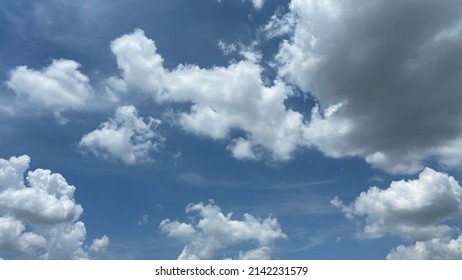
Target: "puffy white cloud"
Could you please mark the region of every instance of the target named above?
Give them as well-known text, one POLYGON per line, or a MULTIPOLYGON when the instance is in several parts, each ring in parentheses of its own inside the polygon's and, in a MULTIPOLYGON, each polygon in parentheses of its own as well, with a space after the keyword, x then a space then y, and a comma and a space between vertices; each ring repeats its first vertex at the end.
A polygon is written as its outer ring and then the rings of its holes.
POLYGON ((446 166, 457 166, 462 160, 462 155, 456 151, 462 137, 462 112, 457 104, 462 101, 459 92, 462 85, 460 74, 462 70, 462 51, 459 46, 462 42, 462 17, 459 11, 461 7, 460 1, 452 0, 442 3, 429 0, 400 2, 375 0, 364 3, 360 1, 347 2, 339 0, 292 0, 287 15, 276 14, 265 28, 270 38, 286 33, 287 29, 281 28, 281 23, 286 22, 294 26, 290 39, 283 41, 277 56, 279 74, 316 98, 322 111, 337 104, 343 104, 331 117, 315 116, 305 135, 306 141, 329 156, 357 156, 365 158, 372 166, 394 173, 414 173, 424 168, 422 162, 431 156, 446 166))
POLYGON ((395 181, 391 183, 389 188, 383 190, 373 186, 367 191, 361 193, 351 205, 345 205, 336 197, 331 203, 336 206, 340 207, 348 218, 365 217, 365 225, 362 231, 363 237, 376 238, 388 234, 411 240, 428 240, 432 238, 441 238, 450 236, 453 230, 449 226, 442 224, 445 220, 462 216, 462 188, 454 178, 446 174, 435 171, 426 167, 420 174, 418 180, 400 181, 395 181))
POLYGON ((171 237, 187 243, 178 259, 211 259, 215 257, 217 251, 228 247, 250 242, 255 243, 257 248, 243 252, 239 252, 239 258, 244 259, 267 259, 271 258, 273 244, 278 239, 283 239, 287 237, 282 231, 276 219, 269 217, 263 220, 256 218, 249 214, 245 214, 242 221, 232 219, 232 213, 224 215, 219 207, 213 204, 204 205, 203 203, 187 205, 186 213, 198 213, 199 219, 190 224, 182 223, 175 221, 163 220, 160 225, 160 229, 171 237))
POLYGON ((428 259, 451 260, 462 259, 462 235, 456 239, 440 238, 435 238, 427 241, 417 242, 413 245, 408 246, 400 245, 394 249, 387 255, 387 259, 428 259))
POLYGON ((282 8, 278 8, 265 26, 261 29, 267 38, 269 39, 281 36, 292 34, 294 28, 296 23, 297 19, 294 13, 285 13, 282 8))
POLYGON ((81 66, 77 62, 70 60, 61 59, 59 60, 53 60, 51 64, 42 70, 38 70, 30 69, 26 66, 19 66, 12 70, 10 79, 5 84, 15 92, 18 98, 17 103, 25 106, 32 105, 39 108, 49 109, 58 112, 69 109, 76 109, 84 107, 91 96, 92 90, 89 82, 89 78, 83 74, 77 69, 81 66))
POLYGON ((104 251, 107 247, 109 244, 109 239, 105 234, 102 238, 98 239, 94 239, 91 246, 89 248, 90 251, 99 252, 104 251))
POLYGON ((99 128, 83 136, 79 143, 79 147, 96 155, 105 158, 113 158, 121 160, 127 164, 133 164, 150 160, 150 153, 159 150, 165 140, 156 130, 162 121, 149 117, 146 123, 142 117, 138 117, 138 112, 134 106, 122 106, 116 109, 114 118, 110 118, 107 122, 102 123, 99 128))
POLYGON ((164 68, 162 64, 163 59, 156 51, 155 43, 146 37, 142 30, 136 30, 132 33, 123 36, 112 41, 112 48, 122 72, 122 78, 111 78, 126 84, 126 88, 132 88, 152 95, 157 102, 192 103, 189 111, 176 113, 176 121, 184 130, 198 135, 210 137, 217 140, 226 140, 229 136, 231 131, 238 130, 246 134, 245 138, 232 139, 229 148, 236 157, 240 158, 257 159, 262 158, 263 153, 255 153, 259 150, 266 151, 271 160, 282 161, 290 159, 297 148, 306 144, 303 135, 304 122, 302 114, 286 108, 283 102, 293 94, 291 88, 279 80, 274 81, 272 85, 267 85, 262 78, 262 69, 256 62, 258 56, 250 49, 241 51, 247 59, 233 63, 226 67, 215 67, 207 69, 192 65, 181 65, 170 71, 164 68))
POLYGON ((163 82, 166 72, 162 65, 163 59, 160 55, 156 53, 156 47, 153 41, 146 38, 142 30, 136 29, 133 33, 121 36, 111 43, 111 49, 117 60, 117 64, 122 73, 122 80, 112 77, 109 85, 117 85, 114 90, 121 89, 128 89, 128 88, 150 93, 157 102, 161 102, 165 100, 165 90, 163 87, 163 82))
MULTIPOLYGON (((43 169, 28 172, 25 182, 24 174, 28 168, 30 159, 27 155, 18 157, 12 157, 8 160, 0 159, 0 254, 8 257, 23 258, 64 259, 80 259, 89 257, 88 251, 83 247, 86 236, 86 231, 84 223, 78 220, 83 210, 81 206, 77 204, 73 196, 76 187, 68 184, 62 175, 43 169)), ((102 241, 94 241, 101 246, 102 241)), ((103 241, 107 243, 107 237, 103 241)))

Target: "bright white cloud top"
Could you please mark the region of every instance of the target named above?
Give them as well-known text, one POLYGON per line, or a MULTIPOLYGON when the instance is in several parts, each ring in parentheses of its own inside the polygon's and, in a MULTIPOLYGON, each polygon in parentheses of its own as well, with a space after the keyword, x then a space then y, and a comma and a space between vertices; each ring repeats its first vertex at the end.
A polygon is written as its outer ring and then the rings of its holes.
POLYGON ((239 252, 237 258, 242 259, 270 259, 273 249, 275 240, 284 239, 288 238, 282 231, 279 224, 276 219, 269 217, 263 220, 255 217, 249 214, 245 214, 242 221, 232 219, 232 213, 225 215, 217 205, 200 203, 196 204, 191 204, 186 207, 186 213, 191 214, 197 213, 199 220, 189 224, 167 219, 162 221, 159 227, 164 232, 170 237, 174 238, 187 243, 177 259, 210 259, 215 258, 218 250, 251 242, 256 244, 256 248, 239 252))
MULTIPOLYGON (((89 253, 84 244, 86 237, 86 231, 84 223, 78 220, 83 211, 82 206, 76 203, 73 196, 76 187, 68 184, 61 174, 52 173, 48 170, 40 169, 28 172, 25 181, 23 176, 29 166, 30 158, 25 156, 13 157, 8 160, 0 159, 0 252, 16 254, 24 258, 59 259, 84 259, 89 257, 89 253)), ((108 237, 104 236, 102 240, 95 240, 90 248, 91 251, 100 251, 110 243, 108 237)))
POLYGON ((149 154, 159 150, 165 140, 156 130, 157 126, 162 122, 160 120, 149 117, 146 123, 141 116, 139 118, 136 108, 132 106, 123 106, 116 109, 114 118, 110 118, 107 122, 102 123, 99 128, 83 136, 78 145, 83 149, 89 151, 95 155, 105 158, 112 158, 120 160, 128 164, 133 164, 152 160, 149 154))

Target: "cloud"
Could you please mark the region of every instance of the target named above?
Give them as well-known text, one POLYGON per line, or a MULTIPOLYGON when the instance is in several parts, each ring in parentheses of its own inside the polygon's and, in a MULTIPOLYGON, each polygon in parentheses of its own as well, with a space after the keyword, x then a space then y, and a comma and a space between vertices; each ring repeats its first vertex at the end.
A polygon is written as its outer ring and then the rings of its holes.
POLYGON ((78 109, 83 108, 91 97, 92 93, 92 89, 89 82, 89 78, 78 70, 80 64, 72 60, 61 59, 59 60, 53 60, 51 64, 42 70, 38 70, 30 69, 26 66, 19 66, 11 71, 10 79, 5 84, 14 91, 17 96, 18 107, 25 106, 33 106, 36 108, 47 109, 57 113, 70 109, 78 109))
POLYGON ((105 158, 112 158, 120 160, 127 164, 134 164, 151 160, 150 153, 159 150, 165 140, 156 130, 162 121, 149 117, 146 123, 142 117, 138 117, 138 112, 134 106, 121 106, 116 109, 114 118, 110 118, 107 122, 102 123, 99 128, 83 136, 78 146, 85 151, 89 151, 95 155, 105 158))
POLYGON ((391 182, 389 189, 381 189, 373 187, 358 196, 352 204, 346 205, 336 197, 330 202, 335 206, 340 208, 348 219, 360 219, 364 217, 365 224, 359 235, 360 237, 373 238, 378 238, 388 234, 399 237, 407 242, 416 242, 409 245, 402 244, 391 250, 386 259, 462 259, 462 252, 461 248, 462 236, 451 239, 453 234, 459 232, 457 228, 449 226, 443 223, 448 220, 462 217, 462 188, 453 177, 441 172, 437 172, 429 168, 425 168, 416 180, 404 180, 391 182))
POLYGON ((372 187, 358 196, 352 204, 346 206, 336 197, 331 203, 341 209, 348 218, 365 217, 365 225, 362 231, 361 235, 368 238, 377 238, 389 234, 409 240, 427 240, 432 238, 449 236, 453 230, 448 226, 441 223, 447 220, 462 216, 462 188, 454 178, 444 173, 437 172, 429 168, 425 168, 420 174, 418 179, 406 181, 402 180, 392 182, 389 188, 383 190, 376 187, 372 187))
POLYGON ((252 5, 253 3, 254 8, 258 10, 262 8, 264 4, 265 0, 252 0, 252 5))
POLYGON ((145 215, 144 214, 138 222, 138 225, 144 225, 148 223, 149 223, 149 216, 150 215, 146 214, 145 215))
MULTIPOLYGON (((80 259, 89 257, 89 252, 85 249, 84 244, 86 237, 86 231, 84 223, 78 220, 83 210, 82 206, 77 204, 73 196, 76 187, 68 184, 62 175, 48 170, 40 169, 29 171, 25 181, 23 176, 29 166, 30 158, 26 155, 18 157, 12 157, 8 160, 0 159, 0 254, 8 257, 17 258, 66 259, 80 259)), ((95 240, 96 244, 101 245, 101 241, 95 240)))
POLYGON ((68 185, 64 178, 59 174, 53 174, 48 170, 38 169, 28 173, 27 179, 30 187, 18 189, 10 188, 3 190, 0 194, 0 207, 4 211, 31 223, 43 223, 54 224, 71 220, 76 220, 84 210, 80 205, 76 204, 73 195, 75 187, 68 185))
MULTIPOLYGON (((262 8, 264 4, 265 0, 251 0, 252 3, 255 9, 258 10, 262 8)), ((241 0, 241 2, 245 2, 247 0, 241 0)), ((218 4, 219 3, 223 0, 218 0, 218 4)))
POLYGON ((456 239, 440 238, 436 238, 426 241, 421 242, 417 242, 413 245, 407 246, 401 245, 394 249, 387 255, 387 259, 428 259, 451 260, 462 259, 462 235, 456 239))
POLYGON ((163 58, 157 53, 154 41, 146 37, 142 30, 137 29, 133 33, 121 36, 111 43, 112 49, 122 73, 121 78, 113 77, 113 81, 117 80, 126 85, 118 89, 131 89, 151 95, 156 102, 163 103, 176 103, 191 104, 189 110, 177 112, 174 117, 175 122, 187 132, 200 136, 206 136, 216 140, 227 140, 234 130, 243 132, 246 136, 231 140, 228 148, 234 156, 240 159, 260 159, 265 158, 276 161, 284 161, 290 159, 298 147, 305 146, 303 135, 303 115, 285 107, 284 102, 288 97, 293 95, 292 89, 279 80, 274 81, 271 85, 266 85, 262 78, 262 68, 255 62, 256 56, 248 54, 253 52, 245 49, 248 59, 233 63, 226 67, 215 67, 206 69, 193 65, 180 65, 170 71, 162 66, 163 58))
POLYGON ((462 112, 457 104, 461 103, 460 89, 462 85, 460 74, 462 70, 462 51, 459 46, 462 42, 462 18, 459 12, 461 5, 460 1, 452 0, 441 3, 429 0, 400 2, 375 0, 365 3, 358 1, 349 4, 339 0, 292 0, 289 6, 290 11, 284 15, 276 15, 265 28, 269 37, 274 37, 288 32, 280 26, 282 22, 294 22, 291 37, 281 43, 277 58, 279 75, 315 97, 319 105, 319 112, 338 104, 343 105, 330 117, 315 114, 305 134, 305 140, 328 156, 338 157, 355 156, 362 157, 372 166, 393 173, 414 173, 423 169, 423 162, 429 158, 434 158, 441 164, 451 167, 458 166, 462 161, 462 154, 457 152, 462 136, 462 112))
POLYGON ((280 6, 275 12, 266 25, 261 28, 261 30, 266 37, 266 38, 270 39, 286 35, 292 34, 294 28, 297 21, 297 19, 294 12, 290 13, 285 12, 280 6))
POLYGON ((109 244, 109 239, 105 234, 102 238, 98 239, 94 239, 91 246, 89 248, 90 251, 96 252, 100 252, 105 250, 109 244))
POLYGON ((256 218, 249 214, 245 214, 242 221, 232 219, 232 213, 224 215, 219 207, 213 204, 204 205, 202 202, 198 204, 191 204, 187 206, 186 211, 187 214, 197 213, 199 218, 196 222, 195 218, 191 224, 181 223, 177 221, 163 220, 160 225, 160 229, 170 237, 177 239, 186 243, 178 259, 212 259, 220 249, 247 243, 256 244, 257 248, 246 251, 239 251, 239 259, 267 259, 271 258, 274 242, 279 239, 283 239, 287 238, 280 228, 276 219, 269 217, 263 220, 256 218))

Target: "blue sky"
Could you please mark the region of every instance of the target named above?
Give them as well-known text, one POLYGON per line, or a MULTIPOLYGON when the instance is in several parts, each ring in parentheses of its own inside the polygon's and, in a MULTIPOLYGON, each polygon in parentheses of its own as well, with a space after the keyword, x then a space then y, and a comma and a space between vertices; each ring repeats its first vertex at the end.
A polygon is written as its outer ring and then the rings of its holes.
POLYGON ((0 257, 7 259, 223 259, 462 259, 462 190, 461 186, 462 142, 461 78, 462 68, 462 7, 459 1, 404 1, 276 0, 243 0, 157 1, 139 0, 21 1, 5 0, 0 5, 0 257))

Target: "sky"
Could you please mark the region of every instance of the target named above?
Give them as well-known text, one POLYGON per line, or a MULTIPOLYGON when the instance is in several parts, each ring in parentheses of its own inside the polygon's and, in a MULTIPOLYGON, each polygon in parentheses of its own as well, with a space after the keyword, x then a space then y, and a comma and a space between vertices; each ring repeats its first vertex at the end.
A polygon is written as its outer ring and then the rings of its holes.
POLYGON ((342 1, 338 0, 78 0, 2 0, 0 10, 0 259, 416 259, 462 259, 462 90, 462 5, 461 1, 405 0, 342 1))

